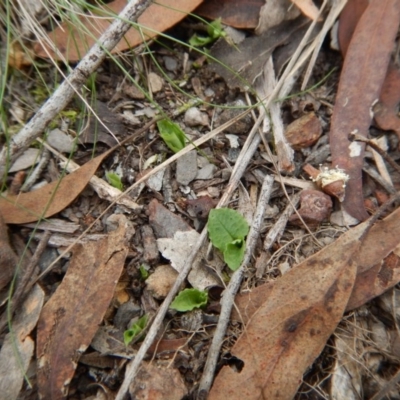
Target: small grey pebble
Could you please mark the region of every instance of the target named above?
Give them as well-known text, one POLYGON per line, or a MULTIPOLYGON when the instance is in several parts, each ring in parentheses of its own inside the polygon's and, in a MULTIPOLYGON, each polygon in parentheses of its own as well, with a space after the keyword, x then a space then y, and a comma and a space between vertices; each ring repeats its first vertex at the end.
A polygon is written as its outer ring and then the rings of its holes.
POLYGON ((164 56, 166 57, 163 57, 165 67, 167 70, 172 72, 176 72, 178 65, 178 64, 175 58, 168 56, 164 56))

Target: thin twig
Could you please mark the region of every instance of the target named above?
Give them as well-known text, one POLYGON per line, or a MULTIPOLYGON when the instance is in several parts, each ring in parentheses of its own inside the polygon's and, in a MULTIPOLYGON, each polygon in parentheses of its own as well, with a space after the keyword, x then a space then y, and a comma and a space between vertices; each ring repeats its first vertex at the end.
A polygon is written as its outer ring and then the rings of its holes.
POLYGON ((245 268, 250 262, 256 245, 264 215, 272 190, 274 178, 268 175, 265 176, 255 214, 250 231, 247 238, 246 245, 246 250, 243 262, 237 271, 233 275, 226 290, 224 292, 221 302, 221 310, 217 327, 215 331, 201 379, 199 385, 198 397, 202 398, 208 393, 211 387, 214 377, 215 370, 219 354, 230 318, 235 296, 239 290, 245 268))

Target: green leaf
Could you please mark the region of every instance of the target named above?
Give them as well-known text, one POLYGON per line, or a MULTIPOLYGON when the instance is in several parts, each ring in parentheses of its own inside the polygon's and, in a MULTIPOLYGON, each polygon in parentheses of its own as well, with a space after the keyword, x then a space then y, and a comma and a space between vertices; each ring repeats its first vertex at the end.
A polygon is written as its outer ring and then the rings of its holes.
POLYGON ((106 175, 106 177, 111 186, 112 186, 122 191, 123 189, 123 184, 122 184, 120 176, 112 172, 107 172, 106 175))
POLYGON ((212 209, 209 215, 207 227, 210 239, 213 245, 223 253, 225 261, 230 269, 235 270, 239 267, 243 259, 245 250, 245 244, 244 239, 248 233, 249 227, 247 222, 237 211, 227 208, 222 208, 218 209, 212 209))
POLYGON ((201 291, 197 289, 185 289, 179 293, 169 307, 181 312, 190 311, 194 309, 194 308, 198 308, 202 307, 206 305, 208 300, 208 293, 205 291, 201 291))
POLYGON ((186 137, 184 133, 178 125, 167 119, 164 119, 157 122, 158 130, 159 128, 160 135, 166 144, 172 151, 176 153, 183 149, 186 145, 186 137))
POLYGON ((213 40, 215 40, 221 37, 225 37, 226 36, 226 32, 225 32, 221 23, 221 18, 218 18, 218 19, 210 23, 208 26, 207 32, 210 37, 213 40))
POLYGON ((127 347, 130 343, 131 343, 133 339, 139 335, 145 328, 148 320, 148 316, 144 314, 137 322, 133 324, 131 328, 125 331, 124 332, 124 342, 127 347))
POLYGON ((218 209, 212 209, 209 214, 208 222, 208 226, 207 226, 210 239, 213 245, 223 252, 228 244, 233 242, 238 239, 243 240, 249 231, 249 227, 246 220, 237 211, 227 208, 222 208, 218 209))
POLYGON ((221 18, 219 18, 207 25, 207 32, 208 36, 205 37, 194 34, 189 40, 189 44, 195 47, 202 47, 208 45, 216 40, 221 37, 226 37, 226 32, 225 32, 221 23, 221 18))
POLYGON ((241 241, 236 240, 236 241, 227 245, 225 251, 223 252, 224 258, 224 260, 227 264, 230 269, 234 271, 238 269, 240 266, 242 261, 243 261, 245 250, 245 244, 244 240, 239 240, 241 241))
POLYGON ((149 273, 143 265, 142 264, 139 268, 140 274, 142 279, 145 280, 148 278, 149 274, 149 273))
POLYGON ((189 40, 189 44, 194 47, 201 47, 205 46, 213 41, 214 40, 210 37, 207 37, 199 36, 196 34, 194 34, 189 40))

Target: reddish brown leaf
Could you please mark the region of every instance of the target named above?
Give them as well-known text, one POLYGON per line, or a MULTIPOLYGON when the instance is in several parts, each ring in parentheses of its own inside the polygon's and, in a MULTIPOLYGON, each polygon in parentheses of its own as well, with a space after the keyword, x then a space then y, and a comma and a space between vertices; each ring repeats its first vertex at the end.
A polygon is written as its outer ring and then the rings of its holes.
POLYGON ((127 241, 127 219, 121 215, 117 217, 119 225, 117 230, 98 242, 93 242, 76 246, 67 272, 61 284, 43 309, 38 325, 37 340, 37 348, 38 368, 37 372, 38 386, 40 397, 46 399, 64 399, 68 393, 68 386, 72 378, 80 356, 88 347, 100 324, 112 298, 128 252, 127 241))
MULTIPOLYGON (((71 62, 80 60, 87 52, 90 47, 95 43, 95 39, 91 36, 97 34, 97 38, 108 28, 111 23, 111 19, 103 18, 110 13, 119 14, 127 4, 127 0, 115 0, 104 7, 104 14, 97 19, 95 15, 79 17, 81 23, 67 24, 63 24, 59 27, 49 34, 50 38, 66 59, 71 62), (90 32, 87 36, 84 32, 90 32)), ((161 0, 156 3, 151 4, 139 18, 138 23, 143 27, 143 36, 148 39, 156 36, 159 32, 163 32, 177 23, 200 4, 203 0, 161 0)), ((114 49, 113 53, 119 52, 136 46, 142 42, 142 35, 138 30, 131 28, 114 49)), ((35 48, 36 54, 40 57, 48 58, 48 55, 42 46, 45 46, 44 42, 39 42, 35 48)), ((60 58, 46 45, 46 48, 50 55, 56 59, 60 58)))
POLYGON ((362 191, 362 165, 365 146, 358 142, 349 142, 348 137, 349 133, 356 130, 358 134, 366 137, 371 121, 371 107, 379 95, 389 62, 400 19, 400 0, 373 0, 360 19, 348 49, 341 76, 331 123, 330 141, 332 156, 332 165, 343 169, 349 174, 350 178, 346 188, 346 195, 342 204, 345 210, 352 216, 360 220, 365 220, 368 216, 364 206, 362 191))
POLYGON ((72 173, 66 176, 59 181, 55 181, 31 192, 25 193, 15 196, 0 197, 0 207, 5 223, 14 224, 19 224, 33 222, 53 215, 59 212, 69 205, 82 191, 86 186, 100 164, 110 153, 109 151, 93 159, 72 173))
POLYGON ((211 20, 214 20, 220 17, 224 24, 237 28, 248 29, 254 29, 258 24, 260 9, 265 3, 265 0, 221 0, 217 1, 213 0, 205 0, 196 11, 196 13, 211 20))
POLYGON ((351 39, 358 22, 362 14, 363 14, 369 3, 368 0, 349 0, 344 8, 341 13, 339 20, 338 39, 341 52, 343 56, 345 56, 351 39))
POLYGON ((185 336, 181 338, 173 339, 162 339, 158 341, 153 342, 148 351, 147 350, 148 355, 153 356, 162 354, 163 358, 175 357, 177 352, 181 350, 182 351, 188 351, 188 340, 185 336))

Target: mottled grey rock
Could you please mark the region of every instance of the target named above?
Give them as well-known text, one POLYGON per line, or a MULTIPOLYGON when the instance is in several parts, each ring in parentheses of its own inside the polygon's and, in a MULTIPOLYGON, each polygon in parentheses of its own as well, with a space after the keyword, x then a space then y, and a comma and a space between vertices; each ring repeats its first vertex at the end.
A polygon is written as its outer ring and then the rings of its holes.
POLYGON ((216 170, 216 166, 212 164, 208 164, 206 165, 198 171, 196 178, 198 180, 205 180, 212 179, 214 176, 216 170))
POLYGON ((149 217, 149 221, 152 228, 157 238, 173 238, 175 232, 180 231, 188 231, 192 229, 182 218, 175 214, 170 211, 163 206, 154 198, 150 203, 148 209, 149 217))
POLYGON ((177 162, 176 175, 176 179, 180 185, 187 185, 195 179, 198 171, 197 162, 197 155, 196 151, 192 150, 178 159, 177 162))

